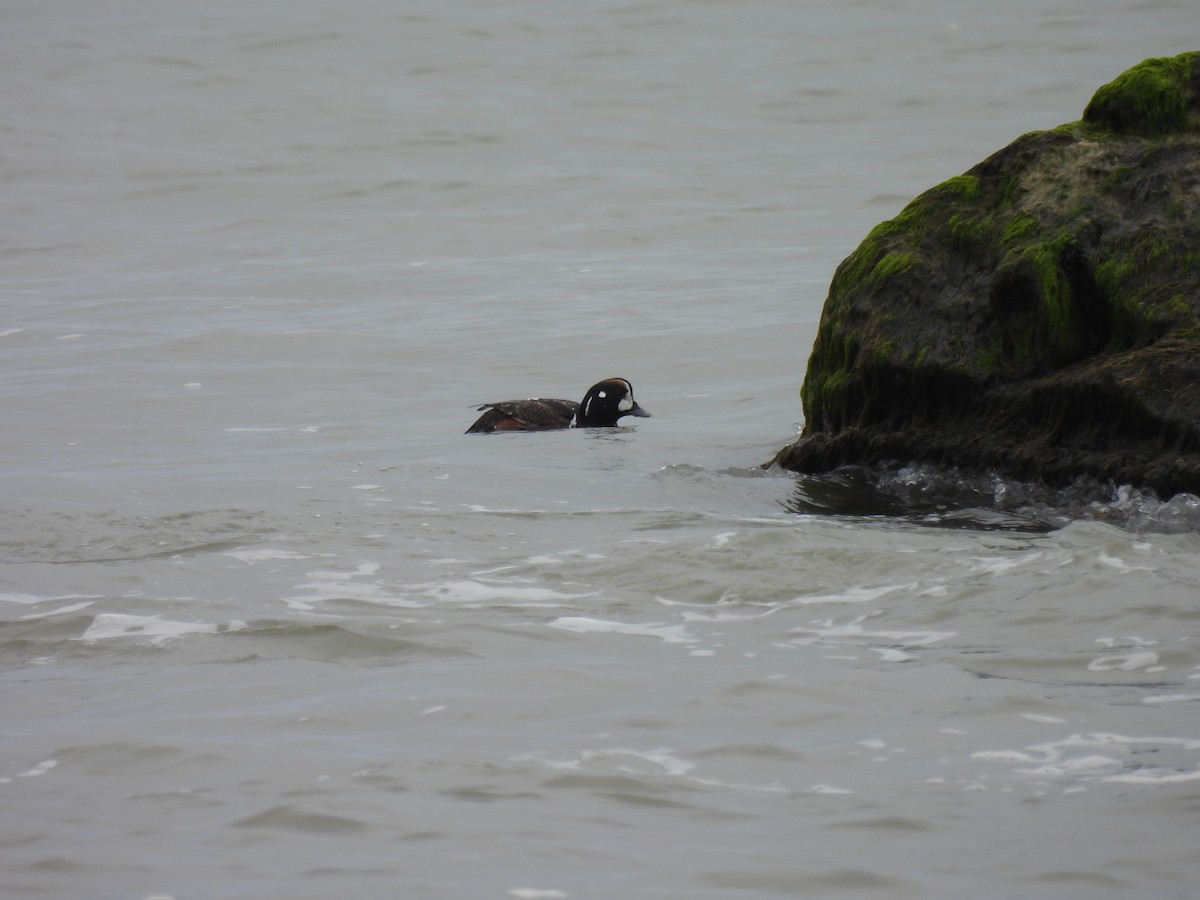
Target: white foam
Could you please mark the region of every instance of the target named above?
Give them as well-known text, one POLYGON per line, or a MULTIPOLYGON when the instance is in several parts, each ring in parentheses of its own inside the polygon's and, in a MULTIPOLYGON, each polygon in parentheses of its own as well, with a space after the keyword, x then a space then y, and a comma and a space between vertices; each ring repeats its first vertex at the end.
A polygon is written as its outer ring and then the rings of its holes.
POLYGON ((41 776, 47 773, 58 765, 58 761, 53 759, 48 759, 39 763, 31 769, 24 772, 19 773, 17 777, 28 778, 41 776))
POLYGON ((824 603, 859 603, 873 601, 896 591, 911 591, 917 589, 919 583, 913 583, 886 585, 874 587, 852 587, 840 593, 797 597, 791 603, 798 605, 810 605, 824 603))
POLYGON ((598 750, 585 750, 570 758, 555 761, 526 756, 517 759, 533 759, 556 770, 567 771, 578 771, 583 769, 586 764, 601 761, 609 762, 618 761, 615 767, 617 771, 641 775, 666 775, 680 777, 687 775, 696 765, 674 755, 663 749, 644 751, 622 748, 613 748, 598 750), (647 763, 657 768, 649 769, 637 763, 647 763))
POLYGON ((855 793, 852 790, 833 786, 828 784, 817 784, 809 787, 803 792, 809 794, 840 795, 847 795, 855 793))
POLYGON ((518 761, 531 760, 559 771, 584 771, 588 769, 599 769, 606 765, 613 771, 644 777, 671 777, 702 786, 764 793, 787 793, 790 789, 778 784, 759 784, 736 782, 700 776, 695 773, 696 765, 664 749, 645 751, 622 748, 611 748, 599 750, 585 750, 572 757, 555 760, 534 756, 515 757, 518 761))
POLYGON ((1111 637, 1097 638, 1094 642, 1111 649, 1121 646, 1126 646, 1131 645, 1137 647, 1144 647, 1156 645, 1159 641, 1144 639, 1134 636, 1119 637, 1121 638, 1111 637))
POLYGON ((69 605, 42 612, 32 613, 21 616, 21 620, 31 620, 51 617, 52 616, 65 614, 81 610, 91 606, 94 601, 88 601, 69 605))
POLYGON ((490 606, 500 604, 510 606, 552 608, 572 604, 582 597, 595 596, 596 592, 569 594, 542 587, 489 583, 468 579, 427 586, 423 589, 424 594, 439 601, 465 604, 490 606))
POLYGON ((1085 734, 1076 733, 1059 740, 1029 746, 1020 750, 983 751, 970 754, 972 759, 1011 765, 1017 774, 1043 779, 1067 778, 1136 784, 1159 784, 1200 778, 1200 765, 1192 763, 1182 769, 1177 765, 1161 764, 1153 767, 1144 761, 1150 757, 1142 750, 1146 747, 1177 764, 1181 754, 1196 756, 1200 750, 1200 740, 1153 735, 1149 736, 1135 736, 1096 732, 1085 734), (1137 768, 1130 764, 1129 757, 1138 753, 1137 768), (1115 768, 1127 771, 1111 772, 1115 768))
POLYGON ((1137 651, 1132 653, 1114 655, 1097 658, 1087 665, 1088 671, 1134 671, 1156 665, 1159 661, 1158 653, 1151 651, 1137 651))
MULTIPOLYGON (((692 611, 685 611, 681 613, 682 620, 686 622, 716 622, 749 621, 766 617, 779 612, 779 607, 774 607, 766 610, 743 613, 728 611, 724 611, 713 613, 704 613, 692 611)), ((659 599, 659 602, 665 605, 671 605, 659 599)))
POLYGON ((1169 694, 1143 698, 1143 703, 1150 704, 1163 704, 1179 702, 1187 702, 1200 701, 1200 694, 1169 694))
POLYGON ((549 623, 549 627, 576 633, 604 633, 656 638, 666 643, 695 643, 699 640, 688 633, 683 625, 670 625, 658 623, 632 624, 586 617, 561 617, 549 623))
POLYGON ((301 560, 311 558, 310 556, 291 551, 274 548, 240 548, 221 554, 249 564, 266 561, 293 560, 301 560))
POLYGON ((1014 558, 1004 557, 973 557, 969 560, 972 564, 971 572, 981 574, 1001 574, 1021 567, 1027 564, 1043 558, 1043 552, 1038 551, 1023 556, 1014 558))
POLYGON ((909 652, 893 648, 870 648, 880 655, 880 661, 887 662, 904 662, 909 661, 915 658, 913 654, 909 652))
POLYGON ((970 758, 976 760, 1007 763, 1030 763, 1035 761, 1035 757, 1027 753, 1013 750, 1005 750, 1003 751, 979 751, 971 753, 970 758))
POLYGON ((718 779, 691 777, 687 781, 705 786, 763 793, 790 793, 789 788, 776 784, 755 784, 727 781, 718 779))
POLYGON ((79 640, 89 642, 118 638, 138 637, 150 639, 151 643, 158 644, 188 635, 238 631, 247 627, 245 622, 234 620, 224 626, 208 623, 193 623, 164 620, 156 616, 146 616, 106 613, 97 615, 79 640))
POLYGON ((104 595, 83 595, 75 594, 48 596, 42 596, 30 594, 11 592, 5 593, 0 591, 0 601, 27 605, 31 605, 44 602, 56 602, 74 600, 94 600, 99 599, 104 595))
POLYGON ((1200 780, 1200 770, 1186 772, 1154 771, 1142 771, 1110 776, 1100 779, 1106 782, 1145 785, 1159 785, 1200 780))
POLYGON ((376 563, 361 563, 353 571, 317 570, 307 573, 311 581, 297 587, 310 593, 283 598, 289 608, 302 611, 311 611, 318 603, 340 600, 351 600, 391 607, 408 608, 422 608, 429 605, 421 601, 398 595, 391 589, 376 581, 354 582, 355 577, 376 575, 381 567, 376 563))
POLYGON ((1121 766, 1121 759, 1097 755, 1086 755, 1078 757, 1069 757, 1057 762, 1026 769, 1017 769, 1018 773, 1041 777, 1053 777, 1071 774, 1096 772, 1121 766))
POLYGON ((369 562, 358 564, 353 571, 319 570, 308 573, 309 577, 332 581, 347 581, 357 577, 377 574, 381 568, 380 564, 369 562))
POLYGON ((821 623, 816 623, 816 627, 800 627, 791 629, 790 633, 806 635, 811 637, 798 639, 797 643, 840 642, 836 639, 874 640, 881 639, 907 646, 925 646, 955 637, 958 632, 946 631, 925 631, 873 630, 866 629, 861 624, 872 616, 865 614, 843 624, 835 624, 831 619, 821 623))
POLYGON ((1102 550, 1097 557, 1097 561, 1103 565, 1113 568, 1123 573, 1155 571, 1152 568, 1144 566, 1132 566, 1126 563, 1118 557, 1111 556, 1102 550))

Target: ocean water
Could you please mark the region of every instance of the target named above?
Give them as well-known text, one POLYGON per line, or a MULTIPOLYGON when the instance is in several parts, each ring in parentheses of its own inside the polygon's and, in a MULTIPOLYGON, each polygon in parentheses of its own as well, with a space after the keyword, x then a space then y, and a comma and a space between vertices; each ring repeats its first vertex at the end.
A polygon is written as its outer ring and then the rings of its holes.
POLYGON ((1194 897, 1200 866, 1200 500, 1084 485, 1053 493, 998 479, 905 469, 873 491, 853 475, 807 480, 758 467, 800 428, 798 389, 831 273, 869 229, 922 190, 969 167, 1024 132, 1077 119, 1094 89, 1139 60, 1200 47, 1193 2, 1017 0, 984 6, 922 0, 479 2, 213 0, 203 5, 11 0, 0 11, 0 404, 0 710, 0 891, 5 897, 192 898, 1194 897), (478 403, 539 394, 577 399, 594 380, 625 376, 653 417, 614 429, 464 437, 478 403))

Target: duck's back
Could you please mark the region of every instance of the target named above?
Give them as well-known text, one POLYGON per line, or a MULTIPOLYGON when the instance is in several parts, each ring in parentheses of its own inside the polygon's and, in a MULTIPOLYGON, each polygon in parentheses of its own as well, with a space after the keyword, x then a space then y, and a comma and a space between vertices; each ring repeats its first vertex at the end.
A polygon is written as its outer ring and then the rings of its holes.
POLYGON ((484 413, 465 433, 482 433, 515 430, 538 430, 568 428, 580 405, 574 401, 546 398, 505 401, 481 405, 478 409, 484 413))

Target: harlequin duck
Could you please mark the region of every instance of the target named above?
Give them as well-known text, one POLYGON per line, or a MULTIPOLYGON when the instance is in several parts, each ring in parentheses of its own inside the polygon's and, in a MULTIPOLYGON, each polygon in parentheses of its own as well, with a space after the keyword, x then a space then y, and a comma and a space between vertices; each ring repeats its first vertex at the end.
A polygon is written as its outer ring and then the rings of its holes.
POLYGON ((580 403, 558 399, 528 399, 485 404, 477 408, 484 413, 465 433, 488 433, 497 431, 540 430, 592 427, 612 427, 624 416, 650 417, 650 413, 639 406, 634 399, 630 382, 620 378, 611 378, 600 382, 590 388, 580 403))

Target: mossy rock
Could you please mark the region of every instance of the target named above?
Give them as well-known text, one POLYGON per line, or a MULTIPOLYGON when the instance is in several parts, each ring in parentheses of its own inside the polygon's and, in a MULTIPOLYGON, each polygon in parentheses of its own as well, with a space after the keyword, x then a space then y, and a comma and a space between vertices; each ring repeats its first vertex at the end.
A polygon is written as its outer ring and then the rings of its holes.
POLYGON ((921 461, 1001 472, 1060 484, 1081 475, 1154 488, 1161 493, 1200 492, 1200 249, 1200 52, 1143 62, 1097 91, 1081 121, 1023 136, 982 163, 915 198, 896 218, 877 226, 835 272, 801 392, 806 422, 800 440, 779 452, 776 462, 796 471, 817 472, 848 464, 921 461))
POLYGON ((1197 129, 1200 117, 1200 65, 1196 65, 1197 53, 1188 53, 1172 58, 1150 59, 1128 70, 1112 82, 1098 89, 1083 113, 1083 122, 1116 134, 1151 136, 1197 129))

